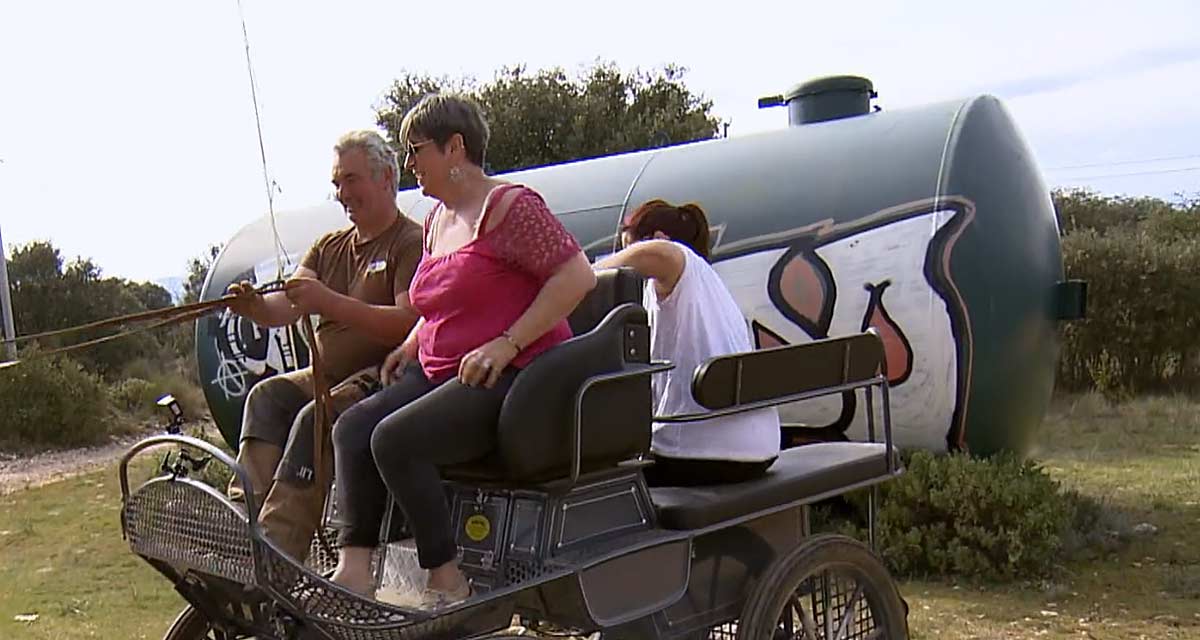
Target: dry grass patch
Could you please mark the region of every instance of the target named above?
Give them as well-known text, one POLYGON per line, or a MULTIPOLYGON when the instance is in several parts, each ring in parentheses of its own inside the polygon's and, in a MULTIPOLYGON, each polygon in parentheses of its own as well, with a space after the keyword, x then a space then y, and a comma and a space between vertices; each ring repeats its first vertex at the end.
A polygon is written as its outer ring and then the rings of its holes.
MULTIPOLYGON (((914 639, 1066 638, 1099 640, 1200 638, 1200 545, 1195 532, 1200 528, 1200 402, 1180 397, 1138 399, 1113 407, 1094 395, 1059 398, 1048 415, 1035 456, 1065 487, 1101 501, 1105 507, 1096 521, 1097 536, 1112 531, 1127 538, 1109 547, 1094 544, 1091 559, 1066 561, 1054 582, 1030 581, 984 586, 948 581, 906 581, 899 585, 911 608, 910 627, 914 639), (1154 533, 1133 534, 1136 526, 1152 525, 1154 533)), ((159 638, 182 603, 164 579, 131 553, 119 534, 119 493, 114 469, 96 473, 0 497, 0 638, 159 638), (19 614, 38 614, 35 622, 15 622, 19 614)))

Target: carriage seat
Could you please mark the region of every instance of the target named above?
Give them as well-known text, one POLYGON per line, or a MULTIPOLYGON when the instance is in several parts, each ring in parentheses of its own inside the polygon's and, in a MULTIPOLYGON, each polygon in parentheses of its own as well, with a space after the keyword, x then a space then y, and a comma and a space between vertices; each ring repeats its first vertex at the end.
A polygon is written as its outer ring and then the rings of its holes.
POLYGON ((799 502, 809 503, 847 491, 851 487, 884 480, 889 477, 884 443, 848 442, 828 442, 811 444, 782 451, 764 477, 742 483, 696 487, 658 487, 649 489, 660 526, 666 529, 686 530, 697 529, 780 505, 799 502))
MULTIPOLYGON (((692 380, 692 395, 698 404, 711 412, 732 412, 810 399, 865 387, 865 393, 874 393, 873 386, 882 384, 886 370, 882 341, 872 332, 717 357, 698 365, 692 380)), ((657 487, 650 490, 660 526, 669 529, 698 529, 778 506, 812 502, 856 488, 885 480, 899 471, 898 456, 888 460, 888 444, 872 442, 828 442, 784 450, 763 477, 743 483, 697 487, 657 487)), ((713 415, 705 413, 664 419, 684 423, 713 415)), ((884 431, 890 443, 890 424, 884 423, 884 431)))
MULTIPOLYGON (((645 368, 649 360, 649 331, 647 314, 640 305, 643 280, 630 269, 609 269, 597 273, 597 284, 567 319, 575 336, 538 356, 517 375, 501 407, 497 430, 497 447, 482 460, 442 468, 443 478, 479 484, 525 485, 568 477, 573 458, 572 435, 575 396, 589 376, 645 368)), ((595 387, 587 396, 581 443, 583 472, 614 466, 649 449, 652 404, 649 375, 595 387)))

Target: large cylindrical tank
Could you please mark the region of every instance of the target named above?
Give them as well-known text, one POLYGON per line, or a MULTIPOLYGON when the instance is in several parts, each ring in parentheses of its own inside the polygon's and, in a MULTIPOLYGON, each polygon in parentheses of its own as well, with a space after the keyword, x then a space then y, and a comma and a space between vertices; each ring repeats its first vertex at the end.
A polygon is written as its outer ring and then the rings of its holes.
MULTIPOLYGON (((621 216, 649 198, 699 203, 711 218, 714 265, 739 301, 759 347, 847 334, 874 326, 882 333, 887 348, 894 432, 900 445, 938 450, 965 449, 982 455, 1002 450, 1022 451, 1040 422, 1051 395, 1056 358, 1057 286, 1063 278, 1059 236, 1051 200, 1030 151, 1000 100, 984 95, 951 102, 845 117, 749 136, 702 142, 516 172, 506 177, 538 189, 592 257, 611 251, 621 216)), ((196 330, 200 371, 212 414, 228 440, 236 442, 244 393, 258 377, 305 364, 308 355, 292 330, 262 331, 227 314, 202 319, 196 330)), ((236 278, 274 279, 277 255, 268 219, 248 225, 229 242, 212 269, 202 297, 216 297, 236 278)), ((784 421, 860 439, 865 435, 863 398, 833 397, 783 409, 784 421)), ((348 223, 335 202, 277 215, 281 242, 294 263, 318 234, 348 223)), ((420 221, 433 204, 416 191, 398 194, 400 208, 420 221)))

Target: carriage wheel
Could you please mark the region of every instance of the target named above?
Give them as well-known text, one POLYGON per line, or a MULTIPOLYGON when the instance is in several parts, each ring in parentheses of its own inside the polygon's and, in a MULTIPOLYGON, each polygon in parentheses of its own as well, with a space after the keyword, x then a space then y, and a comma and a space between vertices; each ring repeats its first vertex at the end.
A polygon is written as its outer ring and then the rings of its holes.
POLYGON ((189 604, 181 611, 164 636, 163 640, 209 640, 215 638, 212 634, 212 628, 207 618, 189 604))
POLYGON ((775 562, 761 578, 746 602, 738 627, 738 640, 790 639, 799 640, 906 640, 908 636, 905 608, 893 581, 883 565, 865 545, 851 538, 835 535, 821 535, 809 539, 775 562))
POLYGON ((229 637, 222 632, 213 628, 206 617, 199 611, 188 605, 182 610, 164 636, 163 640, 225 640, 229 637))

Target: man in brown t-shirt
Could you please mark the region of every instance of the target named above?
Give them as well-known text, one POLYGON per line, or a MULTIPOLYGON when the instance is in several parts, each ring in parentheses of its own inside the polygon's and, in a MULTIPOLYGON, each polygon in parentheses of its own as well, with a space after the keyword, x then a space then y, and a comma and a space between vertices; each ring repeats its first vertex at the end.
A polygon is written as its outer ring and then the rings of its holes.
MULTIPOLYGON (((230 292, 239 295, 231 309, 262 326, 284 326, 295 322, 304 314, 321 316, 315 331, 323 381, 330 388, 329 423, 340 413, 378 387, 378 367, 393 347, 403 341, 417 318, 406 292, 422 253, 422 228, 397 210, 395 199, 398 171, 396 154, 379 135, 370 131, 354 131, 343 136, 334 147, 336 154, 332 179, 352 226, 322 236, 308 251, 283 291, 259 296, 248 281, 230 286, 230 292)), ((314 391, 312 367, 263 379, 252 388, 245 403, 238 460, 248 472, 257 503, 261 504, 260 522, 269 539, 302 562, 321 518, 327 487, 315 485, 314 437, 314 391)), ((245 494, 236 477, 229 489, 234 498, 245 494)), ((332 449, 326 442, 324 463, 331 469, 332 449)))

